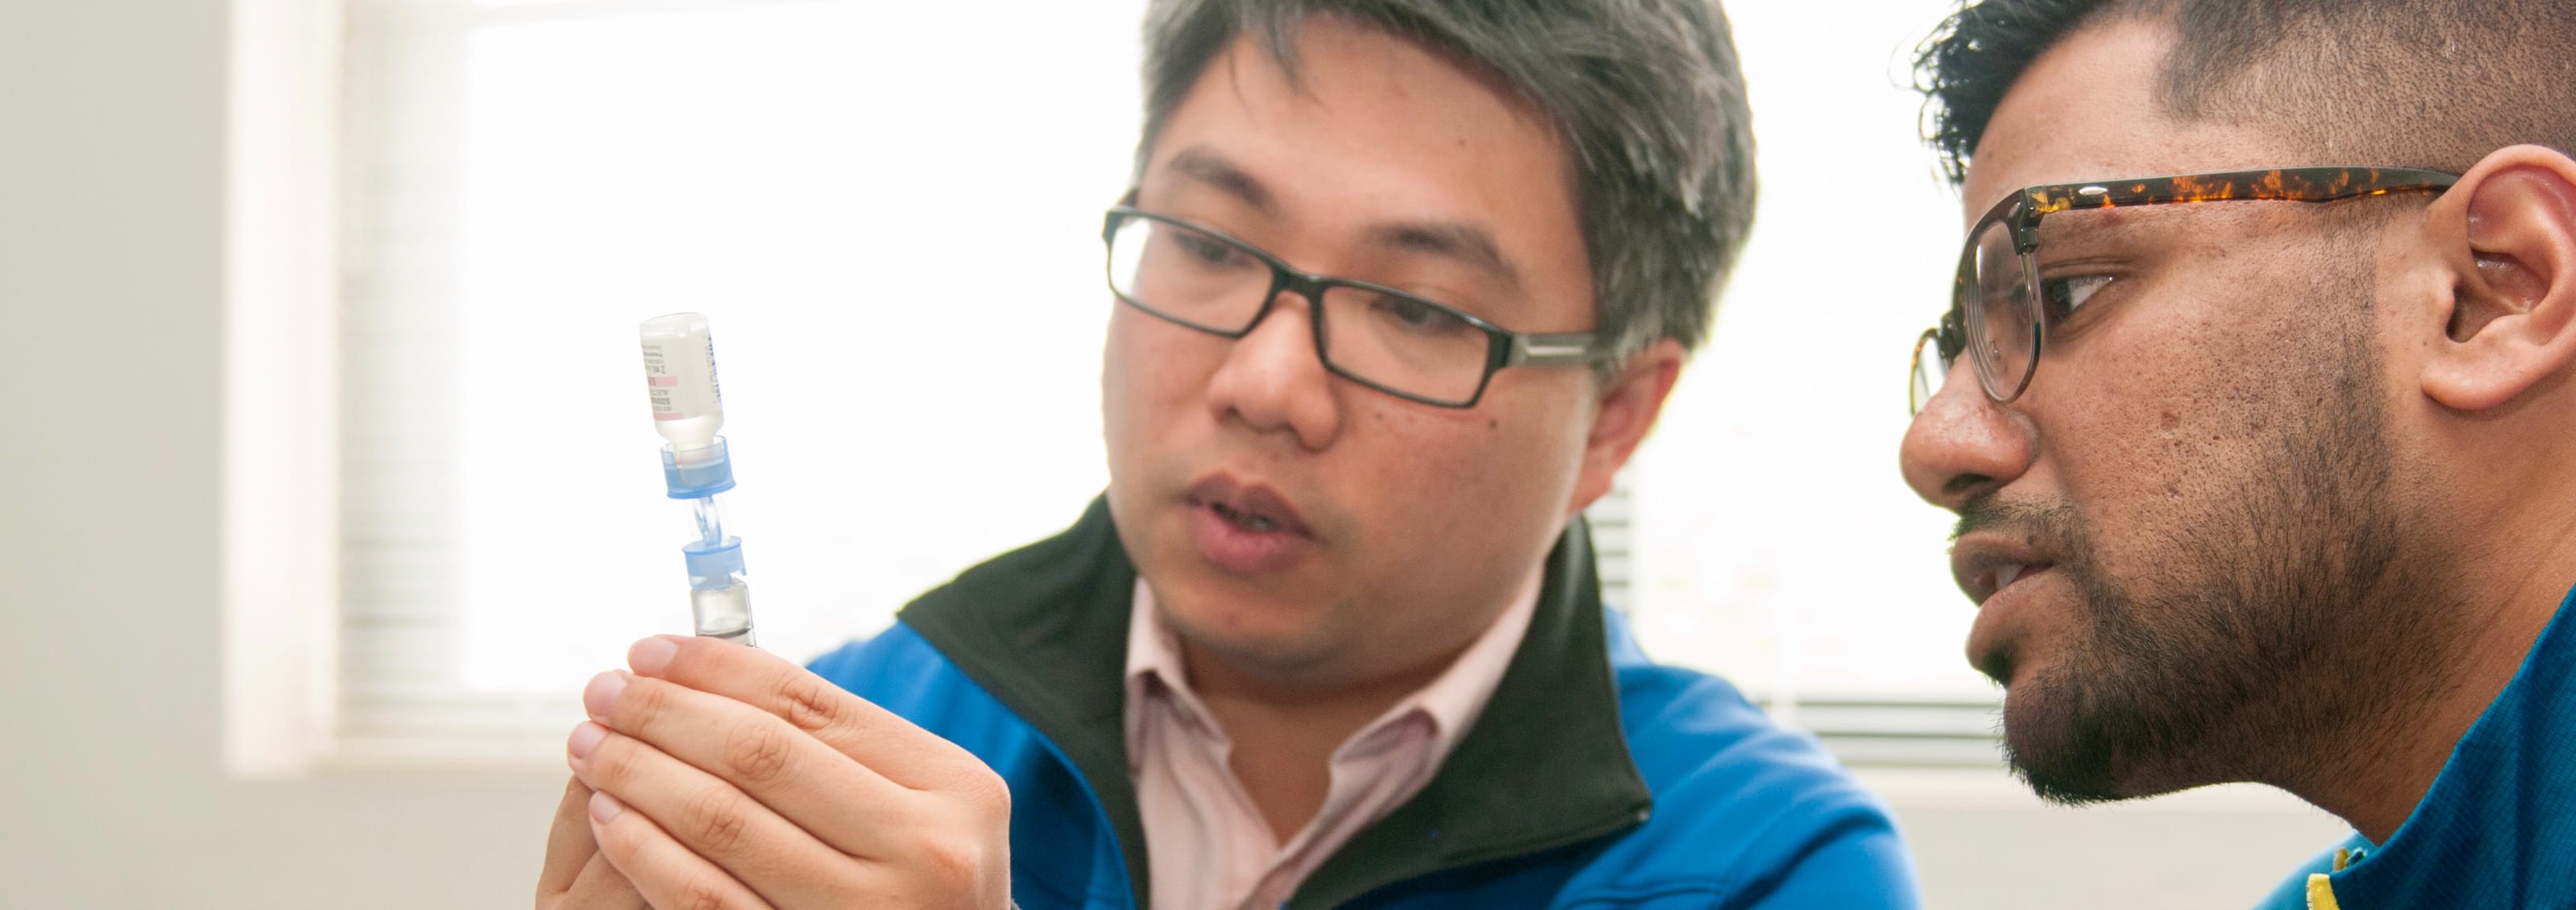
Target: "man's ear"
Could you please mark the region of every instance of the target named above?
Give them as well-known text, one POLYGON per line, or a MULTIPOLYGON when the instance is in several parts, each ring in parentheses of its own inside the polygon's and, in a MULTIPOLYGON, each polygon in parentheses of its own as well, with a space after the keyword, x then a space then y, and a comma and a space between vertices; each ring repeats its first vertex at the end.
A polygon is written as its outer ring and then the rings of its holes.
POLYGON ((1653 425, 1680 372, 1686 352, 1677 341, 1668 338, 1659 340, 1633 357, 1601 385, 1591 424, 1586 436, 1583 463, 1568 514, 1587 508, 1610 489, 1618 471, 1623 467, 1653 425))
POLYGON ((2541 146, 2519 145, 2492 152, 2471 169, 2433 208, 2433 233, 2451 247, 2443 252, 2451 280, 2451 307, 2444 337, 2435 340, 2421 378, 2424 393, 2455 411, 2484 412, 2510 403, 2576 364, 2576 160, 2541 146))

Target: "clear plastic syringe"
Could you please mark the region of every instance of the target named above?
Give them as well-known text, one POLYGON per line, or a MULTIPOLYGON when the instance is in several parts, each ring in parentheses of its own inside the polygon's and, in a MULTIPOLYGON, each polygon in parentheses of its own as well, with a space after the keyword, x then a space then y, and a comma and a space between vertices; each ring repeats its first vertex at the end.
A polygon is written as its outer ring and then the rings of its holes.
POLYGON ((648 319, 640 327, 643 360, 656 431, 667 441, 661 452, 668 497, 691 502, 698 538, 682 547, 689 577, 696 635, 754 644, 741 541, 727 532, 718 495, 735 487, 726 440, 717 434, 724 420, 707 320, 697 313, 678 313, 648 319))

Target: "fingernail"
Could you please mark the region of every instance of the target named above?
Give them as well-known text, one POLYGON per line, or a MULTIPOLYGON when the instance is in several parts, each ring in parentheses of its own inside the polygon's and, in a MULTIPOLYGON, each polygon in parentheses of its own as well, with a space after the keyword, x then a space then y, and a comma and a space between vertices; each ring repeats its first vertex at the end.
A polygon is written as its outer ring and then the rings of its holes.
POLYGON ((615 700, 629 682, 622 672, 610 671, 596 675, 586 686, 583 696, 584 707, 592 718, 604 720, 615 700))
POLYGON ((638 641, 630 649, 628 657, 630 667, 637 673, 648 676, 658 676, 665 670, 678 649, 676 643, 666 636, 655 636, 638 641))
POLYGON ((607 824, 624 811, 623 805, 605 792, 594 792, 589 802, 590 815, 597 824, 607 824))
POLYGON ((577 760, 586 758, 593 752, 609 731, 604 727, 596 723, 586 721, 577 725, 569 738, 568 749, 571 757, 577 760))

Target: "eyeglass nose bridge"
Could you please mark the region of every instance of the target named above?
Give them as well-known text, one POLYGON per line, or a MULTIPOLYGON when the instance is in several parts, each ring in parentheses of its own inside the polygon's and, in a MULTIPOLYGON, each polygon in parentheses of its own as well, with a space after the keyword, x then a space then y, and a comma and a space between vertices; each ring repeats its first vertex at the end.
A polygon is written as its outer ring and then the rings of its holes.
MULTIPOLYGON (((1307 301, 1311 348, 1317 362, 1328 373, 1404 397, 1420 399, 1411 394, 1390 389, 1335 362, 1330 351, 1325 295, 1341 282, 1318 275, 1303 273, 1275 260, 1269 260, 1273 278, 1258 309, 1251 320, 1233 337, 1237 340, 1247 337, 1275 310, 1278 299, 1283 292, 1295 293, 1307 301)), ((1481 382, 1469 403, 1481 397, 1484 388, 1481 382)), ((1497 349, 1496 356, 1508 352, 1497 349)), ((1489 382, 1491 369, 1486 373, 1489 382)))
POLYGON ((1282 292, 1294 293, 1308 301, 1308 318, 1314 353, 1323 365, 1338 372, 1326 352, 1325 304, 1323 297, 1331 285, 1323 278, 1298 272, 1279 262, 1270 262, 1272 280, 1252 318, 1231 337, 1240 341, 1258 329, 1273 311, 1282 292))

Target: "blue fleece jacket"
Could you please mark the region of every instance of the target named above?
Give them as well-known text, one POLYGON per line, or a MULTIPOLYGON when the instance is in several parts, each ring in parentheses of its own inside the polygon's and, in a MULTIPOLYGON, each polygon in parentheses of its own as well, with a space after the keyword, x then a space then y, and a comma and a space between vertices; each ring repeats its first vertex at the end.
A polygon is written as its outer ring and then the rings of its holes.
POLYGON ((2297 872, 2260 905, 2261 910, 2375 910, 2403 908, 2576 908, 2576 617, 2576 592, 2572 590, 2506 687, 2472 725, 2416 808, 2384 845, 2374 845, 2357 834, 2297 872))
MULTIPOLYGON (((1647 661, 1616 615, 1599 607, 1586 532, 1578 522, 1552 552, 1538 614, 1488 707, 1422 793, 1354 838, 1302 884, 1287 907, 1454 908, 1909 908, 1917 906, 1910 860, 1883 805, 1863 790, 1808 736, 1778 729, 1723 680, 1647 661)), ((1121 670, 1134 572, 1098 502, 1067 533, 981 565, 907 607, 895 629, 817 659, 814 671, 977 754, 1008 781, 1013 795, 1013 896, 1026 910, 1143 908, 1149 870, 1124 753, 1121 670)))

